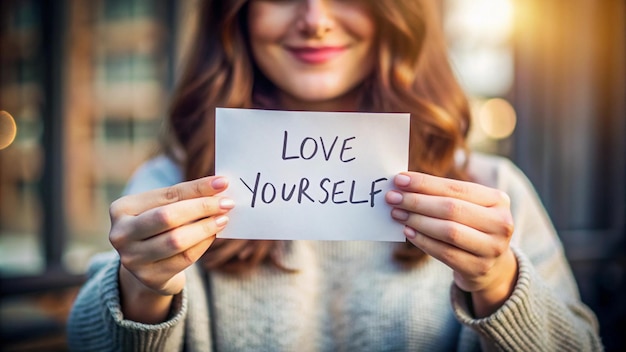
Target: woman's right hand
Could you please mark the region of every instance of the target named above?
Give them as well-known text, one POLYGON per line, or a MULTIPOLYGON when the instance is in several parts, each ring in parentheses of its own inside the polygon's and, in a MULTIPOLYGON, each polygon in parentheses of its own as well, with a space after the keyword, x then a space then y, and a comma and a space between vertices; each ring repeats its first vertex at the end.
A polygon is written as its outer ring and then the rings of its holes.
POLYGON ((139 194, 126 196, 114 201, 110 208, 111 224, 110 241, 119 254, 121 261, 119 280, 122 308, 126 319, 147 323, 157 323, 165 320, 169 312, 173 295, 180 293, 185 285, 185 277, 184 270, 198 260, 214 241, 216 233, 223 229, 229 220, 226 214, 234 205, 233 201, 218 195, 229 185, 225 177, 211 176, 139 194))

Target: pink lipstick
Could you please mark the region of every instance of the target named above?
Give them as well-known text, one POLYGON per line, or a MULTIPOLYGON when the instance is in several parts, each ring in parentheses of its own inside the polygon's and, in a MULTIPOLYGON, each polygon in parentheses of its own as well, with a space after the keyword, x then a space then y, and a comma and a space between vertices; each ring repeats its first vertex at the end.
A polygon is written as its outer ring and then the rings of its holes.
POLYGON ((345 47, 335 46, 329 46, 325 47, 292 47, 288 48, 289 52, 298 60, 310 64, 321 64, 329 61, 343 53, 346 49, 345 47))

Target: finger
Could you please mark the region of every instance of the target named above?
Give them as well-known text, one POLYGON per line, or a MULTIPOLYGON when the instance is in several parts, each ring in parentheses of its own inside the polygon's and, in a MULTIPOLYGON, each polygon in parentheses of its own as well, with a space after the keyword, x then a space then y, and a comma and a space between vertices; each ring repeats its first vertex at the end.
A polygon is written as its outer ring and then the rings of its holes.
POLYGON ((453 270, 464 276, 478 276, 482 271, 487 272, 490 268, 490 263, 463 250, 433 238, 407 227, 405 233, 409 241, 429 255, 440 261, 448 266, 453 270))
POLYGON ((234 203, 231 199, 223 197, 203 197, 199 198, 189 199, 151 209, 134 217, 130 217, 125 227, 128 229, 128 239, 137 241, 146 239, 150 237, 195 221, 212 216, 224 214, 234 207, 234 203))
POLYGON ((509 197, 502 191, 471 182, 462 181, 415 172, 405 172, 397 175, 394 179, 395 186, 404 191, 454 198, 467 201, 482 206, 489 207, 501 204, 509 204, 509 197))
POLYGON ((227 188, 228 182, 226 178, 219 176, 210 176, 195 180, 179 183, 172 186, 153 190, 138 194, 122 197, 111 204, 110 211, 112 218, 127 215, 138 215, 150 209, 184 200, 210 196, 217 194, 227 188))
POLYGON ((128 270, 141 282, 148 287, 158 291, 166 290, 168 283, 187 268, 199 260, 202 255, 211 245, 215 239, 215 235, 202 241, 182 252, 176 255, 147 265, 144 265, 128 270))
MULTIPOLYGON (((226 215, 220 215, 203 219, 174 229, 140 242, 132 242, 129 247, 129 252, 137 253, 137 259, 144 263, 156 262, 182 254, 206 240, 214 238, 217 232, 221 231, 225 227, 229 220, 226 215)), ((182 257, 191 257, 186 254, 182 257)), ((130 266, 135 263, 129 263, 130 266)))
POLYGON ((183 270, 190 266, 194 263, 197 262, 208 249, 215 240, 216 236, 213 236, 191 247, 186 250, 171 257, 158 262, 159 263, 166 263, 168 268, 171 268, 175 273, 179 271, 183 270))
POLYGON ((392 217, 420 233, 440 242, 446 243, 452 246, 480 257, 497 257, 505 250, 508 244, 507 240, 493 236, 488 235, 468 226, 456 222, 429 217, 420 214, 410 213, 400 209, 394 209, 392 212, 392 217))
POLYGON ((386 200, 391 206, 435 218, 457 222, 489 234, 499 234, 510 235, 513 230, 513 221, 508 207, 486 207, 455 198, 435 196, 409 192, 404 192, 392 190, 387 193, 386 200))

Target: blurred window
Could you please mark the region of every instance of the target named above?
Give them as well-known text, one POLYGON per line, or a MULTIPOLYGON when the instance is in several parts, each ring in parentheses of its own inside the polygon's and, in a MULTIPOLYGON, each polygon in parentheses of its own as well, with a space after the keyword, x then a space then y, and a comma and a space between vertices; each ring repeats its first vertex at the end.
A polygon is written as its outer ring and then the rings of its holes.
POLYGON ((460 82, 472 102, 472 126, 468 140, 473 149, 507 156, 510 152, 510 138, 516 125, 516 114, 511 104, 507 101, 514 79, 513 43, 512 39, 515 9, 513 0, 446 0, 444 4, 445 10, 444 27, 449 46, 451 61, 460 82))
POLYGON ((12 145, 0 151, 0 275, 3 279, 34 278, 48 274, 52 271, 69 274, 83 274, 90 257, 95 253, 111 249, 107 236, 109 224, 108 205, 120 196, 128 179, 137 166, 155 153, 172 81, 176 47, 173 40, 178 31, 173 30, 180 7, 189 6, 172 0, 116 0, 47 2, 38 0, 3 0, 0 5, 1 14, 0 39, 0 110, 7 110, 16 119, 17 135, 12 145), (47 216, 52 216, 54 224, 46 224, 47 216), (55 190, 55 182, 62 186, 55 190))

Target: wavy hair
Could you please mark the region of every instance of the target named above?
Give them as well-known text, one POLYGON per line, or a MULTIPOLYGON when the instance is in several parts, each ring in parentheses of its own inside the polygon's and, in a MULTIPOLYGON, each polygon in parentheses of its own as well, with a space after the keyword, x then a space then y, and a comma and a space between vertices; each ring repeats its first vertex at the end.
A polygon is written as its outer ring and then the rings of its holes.
MULTIPOLYGON (((360 87, 361 110, 375 112, 410 112, 409 170, 465 180, 464 166, 455 163, 455 152, 460 149, 467 150, 465 142, 469 126, 469 106, 465 95, 450 68, 436 0, 409 0, 377 1, 370 2, 377 26, 377 62, 373 72, 360 87)), ((215 132, 215 107, 250 108, 266 107, 275 87, 256 67, 250 51, 247 33, 247 0, 205 0, 202 4, 184 71, 175 90, 168 121, 169 134, 164 150, 171 155, 183 155, 177 158, 187 180, 214 174, 214 141, 211 137, 215 132)), ((206 270, 217 269, 233 272, 243 272, 262 263, 271 263, 285 270, 280 261, 281 253, 288 243, 284 241, 262 241, 217 239, 202 258, 206 270)), ((426 255, 408 241, 397 248, 393 256, 398 262, 409 265, 417 263, 426 255)))

